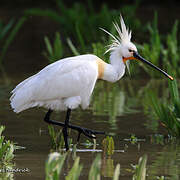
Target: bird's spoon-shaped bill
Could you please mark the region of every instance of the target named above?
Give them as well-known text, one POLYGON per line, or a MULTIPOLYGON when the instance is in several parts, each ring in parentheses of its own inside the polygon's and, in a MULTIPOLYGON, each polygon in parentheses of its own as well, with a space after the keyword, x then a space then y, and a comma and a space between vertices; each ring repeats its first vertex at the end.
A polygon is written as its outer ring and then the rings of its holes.
POLYGON ((143 62, 144 63, 145 63, 154 68, 162 73, 167 77, 172 80, 175 79, 173 77, 168 74, 164 71, 162 70, 158 67, 153 64, 142 57, 136 52, 133 53, 134 58, 135 58, 143 62))

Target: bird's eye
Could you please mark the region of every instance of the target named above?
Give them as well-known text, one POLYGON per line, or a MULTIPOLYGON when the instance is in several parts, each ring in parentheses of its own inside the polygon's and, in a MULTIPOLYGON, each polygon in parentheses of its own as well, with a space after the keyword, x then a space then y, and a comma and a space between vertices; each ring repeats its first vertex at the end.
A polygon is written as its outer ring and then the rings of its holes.
POLYGON ((129 48, 129 52, 134 52, 134 50, 130 49, 129 48))

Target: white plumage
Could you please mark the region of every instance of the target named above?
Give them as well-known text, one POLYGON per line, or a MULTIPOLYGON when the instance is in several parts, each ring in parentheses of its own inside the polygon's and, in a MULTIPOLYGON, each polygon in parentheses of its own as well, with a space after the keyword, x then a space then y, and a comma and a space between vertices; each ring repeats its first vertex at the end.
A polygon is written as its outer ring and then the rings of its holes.
POLYGON ((80 56, 72 57, 60 60, 54 63, 49 65, 43 69, 38 73, 25 80, 18 85, 12 92, 13 94, 10 99, 13 110, 18 113, 28 108, 37 106, 41 106, 45 107, 49 109, 60 110, 66 110, 67 107, 73 109, 77 107, 81 104, 82 108, 86 108, 89 104, 90 96, 93 90, 96 81, 98 76, 98 70, 96 62, 97 57, 93 55, 82 55, 80 56))
POLYGON ((121 30, 116 22, 114 25, 118 33, 118 36, 115 36, 103 29, 107 33, 113 38, 112 42, 109 46, 109 48, 106 52, 110 51, 110 64, 105 63, 105 62, 96 56, 89 54, 66 58, 58 61, 54 63, 47 66, 38 73, 30 77, 22 82, 12 91, 12 95, 10 99, 11 103, 11 106, 16 113, 18 113, 22 111, 35 106, 49 108, 43 120, 49 124, 57 125, 63 127, 62 131, 63 133, 66 151, 70 150, 69 149, 68 136, 68 128, 78 131, 78 136, 77 141, 79 141, 81 133, 90 138, 95 138, 97 134, 104 134, 104 132, 96 131, 69 124, 71 110, 77 108, 80 104, 83 109, 87 108, 89 104, 91 95, 93 91, 97 79, 101 79, 109 81, 114 82, 118 80, 124 75, 125 71, 125 67, 127 60, 131 60, 138 59, 156 69, 172 80, 174 78, 163 71, 140 56, 137 52, 136 46, 131 42, 131 32, 126 27, 121 16, 121 30), (49 119, 53 110, 67 110, 65 122, 63 123, 49 119))
POLYGON ((12 91, 12 95, 10 99, 11 103, 11 106, 16 113, 18 113, 29 108, 37 106, 40 107, 44 107, 53 110, 61 110, 72 109, 77 108, 80 104, 83 109, 87 108, 89 104, 91 95, 93 91, 97 79, 101 79, 109 81, 114 82, 118 80, 124 75, 125 71, 125 63, 128 59, 132 59, 134 52, 137 52, 136 46, 130 41, 131 37, 131 33, 126 27, 122 18, 122 16, 120 20, 121 24, 121 30, 116 22, 114 25, 117 31, 119 36, 115 36, 105 30, 104 31, 114 38, 111 45, 109 45, 110 57, 110 64, 105 63, 105 62, 96 56, 89 54, 66 58, 49 65, 43 69, 38 73, 30 77, 22 82, 12 91))

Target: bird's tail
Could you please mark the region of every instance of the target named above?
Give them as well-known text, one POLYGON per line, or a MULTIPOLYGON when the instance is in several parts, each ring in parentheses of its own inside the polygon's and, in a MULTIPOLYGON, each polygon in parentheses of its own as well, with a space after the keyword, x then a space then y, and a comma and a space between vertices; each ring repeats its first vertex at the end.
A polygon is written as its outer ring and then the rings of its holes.
POLYGON ((10 104, 14 112, 18 113, 24 110, 30 108, 28 107, 33 107, 32 98, 31 100, 32 94, 32 90, 31 88, 33 87, 33 83, 35 76, 36 75, 32 76, 25 80, 19 84, 11 91, 12 95, 10 98, 10 104))

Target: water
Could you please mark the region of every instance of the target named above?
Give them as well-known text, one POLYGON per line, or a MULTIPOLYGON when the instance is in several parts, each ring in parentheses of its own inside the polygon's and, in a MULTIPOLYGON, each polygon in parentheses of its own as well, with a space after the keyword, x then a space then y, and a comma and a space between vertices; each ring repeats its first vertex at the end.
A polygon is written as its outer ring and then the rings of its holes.
MULTIPOLYGON (((108 157, 103 156, 101 143, 105 135, 98 135, 96 151, 91 147, 87 148, 83 145, 78 145, 78 150, 76 155, 80 157, 80 161, 83 166, 83 168, 80 179, 84 179, 88 177, 88 173, 92 162, 98 153, 102 154, 102 160, 101 171, 102 179, 110 179, 117 164, 120 163, 121 169, 120 179, 124 180, 128 179, 132 179, 132 169, 131 164, 137 164, 139 158, 145 154, 148 154, 148 171, 151 175, 147 179, 153 179, 152 175, 158 176, 164 175, 169 179, 179 179, 180 171, 180 146, 176 143, 163 142, 162 144, 153 143, 152 140, 151 135, 157 133, 166 134, 166 131, 161 127, 155 127, 155 129, 150 129, 152 121, 149 121, 147 117, 143 112, 144 95, 147 88, 152 87, 161 88, 166 86, 166 82, 155 80, 150 81, 146 80, 136 80, 123 78, 124 79, 115 84, 99 81, 96 86, 89 109, 85 110, 77 109, 72 114, 71 123, 100 131, 106 131, 106 133, 113 135, 116 150, 112 156, 108 157), (133 133, 139 140, 137 143, 133 144, 128 140, 133 133)), ((18 145, 25 147, 25 149, 17 150, 15 153, 15 168, 25 169, 25 173, 14 173, 15 178, 19 180, 45 179, 45 162, 51 149, 50 144, 50 139, 48 134, 47 125, 43 120, 46 110, 39 108, 30 109, 18 114, 16 114, 11 110, 8 99, 10 90, 24 77, 10 77, 7 86, 7 80, 1 79, 0 92, 0 100, 1 104, 0 113, 1 124, 6 126, 5 132, 6 138, 18 143, 18 145)), ((60 178, 63 179, 72 166, 73 162, 73 157, 71 153, 66 161, 60 178)), ((64 112, 52 114, 52 119, 64 121, 65 116, 64 112)), ((73 132, 71 134, 74 144, 76 141, 77 133, 73 132)), ((82 136, 81 139, 81 143, 85 142, 86 138, 82 136)), ((163 88, 163 94, 166 94, 166 88, 163 88)))

